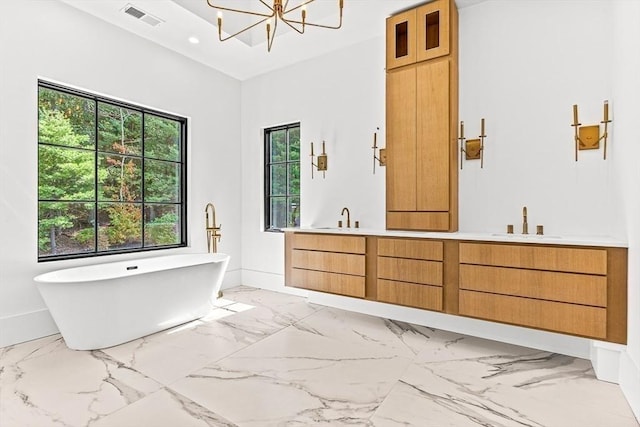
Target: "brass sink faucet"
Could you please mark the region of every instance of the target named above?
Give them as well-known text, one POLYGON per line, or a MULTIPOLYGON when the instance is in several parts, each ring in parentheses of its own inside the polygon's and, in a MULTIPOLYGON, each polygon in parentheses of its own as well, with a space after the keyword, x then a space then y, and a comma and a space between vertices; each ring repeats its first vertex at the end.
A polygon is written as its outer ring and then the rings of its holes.
POLYGON ((205 224, 207 235, 207 248, 209 253, 217 253, 217 244, 220 240, 222 236, 220 232, 221 228, 221 225, 216 225, 216 219, 215 208, 212 203, 208 203, 205 208, 205 224))
POLYGON ((348 208, 346 207, 345 207, 342 209, 341 216, 343 216, 346 210, 347 218, 347 228, 349 228, 351 227, 350 218, 350 213, 348 208))
POLYGON ((523 207, 523 219, 522 234, 528 234, 528 229, 527 210, 527 206, 523 207))

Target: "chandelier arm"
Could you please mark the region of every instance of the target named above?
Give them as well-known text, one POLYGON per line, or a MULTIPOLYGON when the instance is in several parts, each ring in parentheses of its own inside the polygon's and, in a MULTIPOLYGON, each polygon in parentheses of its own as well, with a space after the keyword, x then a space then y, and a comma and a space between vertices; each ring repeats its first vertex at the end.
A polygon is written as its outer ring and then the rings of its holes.
POLYGON ((263 0, 259 0, 260 2, 270 10, 273 12, 274 12, 274 8, 268 4, 264 1, 263 0))
MULTIPOLYGON (((331 29, 340 29, 342 26, 342 15, 340 18, 339 24, 336 26, 332 26, 317 24, 310 23, 305 21, 304 24, 306 26, 311 26, 320 28, 331 29)), ((298 24, 302 25, 303 24, 301 21, 291 20, 287 20, 288 23, 294 24, 298 24)))
MULTIPOLYGON (((281 21, 288 25, 291 28, 300 34, 304 34, 305 31, 304 28, 306 24, 302 25, 302 30, 298 29, 296 26, 292 25, 291 21, 288 20, 284 18, 281 18, 281 21)), ((301 21, 300 24, 302 24, 301 21)))
MULTIPOLYGON (((306 0, 306 1, 291 9, 287 10, 285 4, 283 15, 287 14, 301 8, 306 5, 315 1, 316 0, 306 0)), ((286 3, 288 4, 288 0, 287 1, 286 3)))
POLYGON ((219 33, 219 40, 222 41, 226 41, 253 28, 260 24, 261 24, 265 22, 273 16, 269 16, 239 31, 234 34, 230 35, 225 38, 223 38, 219 33))
MULTIPOLYGON (((273 17, 273 13, 267 16, 267 14, 249 11, 230 8, 215 5, 210 2, 210 0, 207 0, 207 4, 211 7, 219 10, 223 10, 233 12, 247 14, 251 15, 264 17, 266 18, 273 17)), ((273 9, 270 6, 269 9, 273 12, 273 9)))

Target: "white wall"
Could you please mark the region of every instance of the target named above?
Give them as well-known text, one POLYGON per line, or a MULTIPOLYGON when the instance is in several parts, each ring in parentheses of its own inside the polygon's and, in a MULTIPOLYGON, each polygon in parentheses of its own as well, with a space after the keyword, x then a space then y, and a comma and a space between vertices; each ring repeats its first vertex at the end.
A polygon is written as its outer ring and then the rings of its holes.
MULTIPOLYGON (((484 170, 477 162, 465 162, 460 178, 460 231, 502 232, 509 222, 520 229, 522 206, 528 206, 530 225, 543 224, 548 235, 610 235, 615 212, 611 202, 611 162, 602 161, 602 151, 581 151, 579 163, 574 161, 573 147, 572 104, 579 103, 581 122, 595 124, 601 120, 603 99, 611 99, 612 15, 610 4, 605 1, 490 1, 460 10, 460 118, 465 121, 467 138, 480 133, 480 118, 486 118, 486 149, 484 170)), ((260 271, 281 276, 283 269, 283 239, 281 235, 262 232, 262 128, 300 119, 302 140, 301 225, 335 226, 342 206, 351 208, 352 219, 360 219, 363 227, 384 229, 384 168, 372 176, 371 141, 376 125, 382 129, 378 140, 384 147, 384 39, 380 37, 340 51, 246 81, 242 83, 243 229, 243 271, 260 271), (308 144, 326 139, 330 165, 325 179, 310 177, 308 144)), ((609 157, 618 155, 614 142, 609 148, 609 157)), ((282 284, 282 277, 272 277, 273 285, 282 284)))
MULTIPOLYGON (((466 231, 505 231, 507 224, 514 224, 517 233, 521 230, 523 205, 528 207, 530 230, 542 223, 548 235, 609 235, 612 222, 612 212, 609 200, 611 162, 602 161, 603 151, 580 151, 578 163, 574 157, 572 104, 578 104, 581 124, 597 124, 602 120, 604 99, 611 100, 612 21, 610 3, 605 1, 492 1, 460 10, 460 120, 465 121, 465 133, 469 138, 480 133, 480 118, 486 118, 486 132, 484 169, 480 169, 479 162, 466 162, 460 174, 460 229, 466 231)), ((616 156, 615 145, 609 145, 608 156, 616 156)))
POLYGON ((350 208, 352 221, 359 220, 363 228, 384 228, 384 169, 377 168, 376 175, 372 173, 373 132, 380 126, 378 141, 384 146, 384 39, 380 37, 330 54, 243 82, 242 91, 243 227, 243 283, 258 285, 249 275, 255 271, 277 275, 272 279, 282 284, 283 262, 283 234, 263 232, 263 129, 274 125, 301 121, 301 225, 336 226, 343 206, 350 208), (329 167, 325 177, 316 172, 311 180, 310 153, 310 142, 315 142, 315 154, 320 153, 322 140, 326 140, 329 167))
POLYGON ((618 154, 613 158, 612 165, 614 169, 615 194, 619 201, 620 211, 616 216, 617 222, 616 233, 628 239, 629 244, 628 305, 628 335, 627 358, 622 363, 620 373, 620 384, 635 413, 636 417, 640 419, 640 266, 638 262, 640 255, 640 192, 638 188, 640 181, 640 168, 637 163, 640 156, 640 146, 638 142, 638 118, 640 114, 640 100, 637 95, 640 91, 640 38, 640 1, 617 1, 614 6, 614 24, 613 28, 614 42, 613 82, 615 131, 614 136, 618 154))
MULTIPOLYGON (((219 221, 223 224, 221 250, 231 254, 229 281, 239 283, 240 253, 240 83, 232 79, 57 1, 0 2, 0 147, 0 237, 0 346, 33 338, 54 332, 55 328, 32 280, 40 272, 90 263, 127 259, 133 256, 115 256, 73 261, 37 263, 37 78, 44 78, 135 103, 189 117, 189 196, 188 200, 189 248, 166 252, 206 251, 203 209, 208 200, 216 203, 219 221)), ((159 255, 156 251, 142 256, 159 255)))

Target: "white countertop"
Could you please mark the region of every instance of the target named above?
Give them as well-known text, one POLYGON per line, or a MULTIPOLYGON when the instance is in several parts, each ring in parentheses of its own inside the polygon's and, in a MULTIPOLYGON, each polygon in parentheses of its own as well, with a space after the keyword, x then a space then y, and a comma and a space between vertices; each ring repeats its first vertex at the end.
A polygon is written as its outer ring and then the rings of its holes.
POLYGON ((629 246, 626 242, 606 236, 571 236, 545 235, 541 236, 534 234, 523 235, 519 234, 493 233, 451 232, 429 232, 374 229, 362 228, 327 228, 302 227, 300 228, 284 228, 284 232, 296 232, 351 235, 370 236, 423 238, 449 240, 472 241, 504 242, 513 243, 582 246, 619 247, 625 248, 629 246))

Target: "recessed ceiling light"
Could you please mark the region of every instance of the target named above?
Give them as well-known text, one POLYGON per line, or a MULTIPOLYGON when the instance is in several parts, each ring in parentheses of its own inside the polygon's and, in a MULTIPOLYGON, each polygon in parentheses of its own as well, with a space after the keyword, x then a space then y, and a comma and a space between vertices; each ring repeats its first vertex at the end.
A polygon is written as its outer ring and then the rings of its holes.
POLYGON ((193 44, 197 44, 199 43, 199 39, 197 37, 193 36, 192 36, 188 38, 188 41, 193 44))

